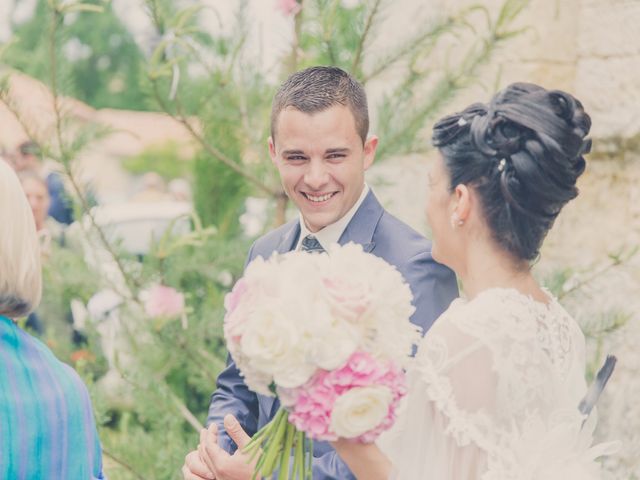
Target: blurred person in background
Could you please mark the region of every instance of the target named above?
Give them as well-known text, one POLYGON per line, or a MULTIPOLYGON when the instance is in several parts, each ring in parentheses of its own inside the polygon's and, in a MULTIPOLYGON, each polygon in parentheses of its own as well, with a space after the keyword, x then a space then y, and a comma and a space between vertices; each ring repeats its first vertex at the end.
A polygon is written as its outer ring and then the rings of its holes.
POLYGON ((183 178, 173 178, 168 184, 168 192, 174 201, 185 202, 191 203, 192 199, 192 190, 189 181, 183 178))
POLYGON ((19 145, 13 162, 15 170, 19 172, 30 170, 38 172, 45 180, 50 199, 50 204, 48 210, 48 214, 60 223, 67 225, 72 223, 74 219, 73 208, 72 202, 68 193, 65 188, 63 178, 53 162, 43 162, 42 157, 41 150, 37 143, 30 141, 25 141, 19 145))
MULTIPOLYGON (((62 246, 65 244, 65 238, 64 225, 58 222, 48 215, 50 200, 49 194, 45 180, 35 170, 22 170, 17 174, 32 212, 39 241, 42 260, 46 262, 50 257, 52 253, 52 242, 62 246)), ((27 318, 26 327, 39 336, 42 336, 45 332, 45 325, 41 317, 40 312, 32 311, 27 318)))
POLYGON ((51 200, 45 179, 33 170, 24 170, 18 173, 18 177, 21 183, 24 192, 31 208, 42 250, 42 254, 46 257, 50 256, 52 240, 63 246, 64 244, 64 230, 65 226, 49 215, 49 211, 51 200))
POLYGON ((103 479, 101 450, 88 391, 77 373, 67 365, 60 362, 45 345, 22 330, 15 321, 31 312, 39 305, 42 289, 42 280, 40 250, 34 222, 31 218, 30 207, 16 175, 7 163, 0 161, 0 224, 13 226, 0 234, 0 346, 0 479, 103 479))
POLYGON ((131 201, 136 202, 162 202, 171 200, 171 196, 167 190, 166 183, 162 176, 155 172, 147 172, 140 178, 140 187, 137 193, 132 196, 131 201))

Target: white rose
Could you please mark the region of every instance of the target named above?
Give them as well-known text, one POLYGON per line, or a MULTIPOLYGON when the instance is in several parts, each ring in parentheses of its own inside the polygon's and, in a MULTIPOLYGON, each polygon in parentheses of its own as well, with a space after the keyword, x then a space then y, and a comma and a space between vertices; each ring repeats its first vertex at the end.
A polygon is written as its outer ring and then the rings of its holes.
POLYGON ((277 302, 273 302, 251 312, 245 326, 245 331, 240 341, 240 348, 243 356, 248 359, 248 366, 252 371, 270 375, 278 385, 289 388, 296 387, 306 382, 315 371, 315 367, 305 360, 303 336, 304 332, 293 316, 288 312, 289 308, 277 302))
POLYGON ((356 322, 365 314, 372 304, 372 294, 370 285, 368 279, 349 278, 346 274, 341 277, 335 276, 332 278, 327 278, 323 279, 323 290, 326 294, 326 298, 336 316, 349 321, 356 322))
POLYGON ((340 437, 347 438, 355 438, 377 427, 388 415, 390 405, 393 399, 393 395, 389 388, 382 386, 355 387, 336 399, 332 412, 330 427, 332 431, 340 437))
POLYGON ((302 314, 312 322, 308 325, 305 343, 308 343, 308 359, 318 367, 327 370, 333 370, 343 365, 358 346, 359 335, 352 325, 346 321, 342 321, 334 316, 329 306, 325 303, 319 301, 304 307, 302 314))
POLYGON ((251 390, 259 394, 266 396, 275 396, 273 392, 269 388, 271 384, 271 379, 268 375, 255 372, 248 369, 246 370, 250 373, 244 377, 244 382, 248 387, 251 390))
POLYGON ((409 320, 414 311, 411 290, 397 269, 373 254, 365 253, 360 245, 348 244, 342 247, 335 245, 329 247, 331 263, 328 271, 323 271, 323 277, 332 279, 333 288, 326 288, 327 296, 333 297, 328 301, 333 311, 338 313, 342 318, 349 319, 359 329, 360 347, 372 353, 376 358, 385 358, 404 366, 412 351, 412 345, 421 339, 415 327, 409 320), (364 311, 357 310, 366 304, 364 311), (348 312, 357 314, 349 316, 348 312))
POLYGON ((333 370, 338 368, 345 364, 351 355, 358 347, 358 342, 354 335, 349 332, 345 329, 335 328, 327 329, 323 333, 318 335, 314 338, 310 352, 310 357, 316 366, 325 370, 333 370))
POLYGON ((307 382, 315 372, 316 370, 315 366, 303 360, 305 359, 301 357, 297 360, 293 359, 279 365, 276 372, 274 374, 274 382, 279 386, 290 389, 301 386, 307 382))
POLYGON ((292 341, 297 341, 295 329, 284 328, 283 322, 279 321, 277 309, 261 309, 258 311, 254 311, 249 314, 246 324, 244 334, 241 339, 241 347, 243 354, 250 358, 253 363, 264 363, 266 371, 272 363, 277 363, 282 356, 286 355, 287 351, 290 347, 292 341))

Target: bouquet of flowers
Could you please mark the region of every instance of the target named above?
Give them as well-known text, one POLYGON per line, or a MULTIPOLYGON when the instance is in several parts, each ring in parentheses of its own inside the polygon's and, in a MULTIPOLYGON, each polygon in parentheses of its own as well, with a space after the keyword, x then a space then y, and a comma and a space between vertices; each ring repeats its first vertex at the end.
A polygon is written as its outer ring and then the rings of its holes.
POLYGON ((414 310, 410 288, 396 269, 378 257, 364 252, 359 244, 333 245, 325 255, 294 252, 253 261, 225 299, 226 312, 224 331, 228 347, 249 389, 265 395, 278 396, 282 406, 275 418, 255 435, 245 451, 259 457, 255 472, 267 478, 278 468, 281 478, 289 478, 290 465, 293 477, 310 478, 310 464, 313 439, 329 441, 340 437, 368 443, 393 424, 398 403, 406 393, 404 369, 410 360, 413 346, 420 338, 420 329, 409 321, 414 310))

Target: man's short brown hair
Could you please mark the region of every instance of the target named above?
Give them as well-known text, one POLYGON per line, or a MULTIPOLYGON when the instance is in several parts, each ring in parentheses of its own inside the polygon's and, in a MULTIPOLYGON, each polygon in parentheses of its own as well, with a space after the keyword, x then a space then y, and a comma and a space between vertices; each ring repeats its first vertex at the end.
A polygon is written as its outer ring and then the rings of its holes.
POLYGON ((292 74, 282 85, 274 97, 271 115, 271 136, 275 139, 277 119, 281 111, 288 107, 292 107, 302 112, 309 114, 323 111, 335 105, 347 106, 354 115, 356 130, 364 145, 368 134, 369 123, 367 99, 363 86, 349 74, 338 67, 316 66, 292 74))

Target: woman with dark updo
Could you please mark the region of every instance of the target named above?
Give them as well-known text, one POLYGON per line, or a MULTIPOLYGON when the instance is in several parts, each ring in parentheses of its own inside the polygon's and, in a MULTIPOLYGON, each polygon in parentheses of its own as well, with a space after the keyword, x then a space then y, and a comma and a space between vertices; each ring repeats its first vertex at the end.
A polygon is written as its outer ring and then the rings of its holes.
POLYGON ((378 444, 362 445, 339 439, 334 446, 358 479, 521 480, 600 479, 599 465, 594 459, 611 450, 611 445, 591 446, 596 416, 582 416, 577 407, 585 393, 585 340, 577 324, 548 292, 540 287, 531 273, 531 263, 538 257, 541 244, 563 206, 577 195, 576 180, 583 173, 590 140, 586 139, 591 123, 580 102, 567 93, 547 90, 532 84, 517 83, 498 93, 488 105, 477 104, 440 120, 434 127, 433 142, 441 154, 429 174, 428 218, 433 235, 433 258, 453 269, 462 281, 467 298, 456 300, 427 333, 418 350, 414 367, 409 373, 410 387, 407 403, 392 431, 380 438, 378 444))

